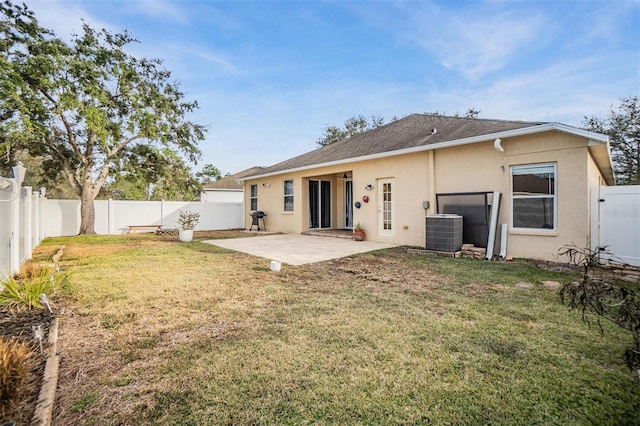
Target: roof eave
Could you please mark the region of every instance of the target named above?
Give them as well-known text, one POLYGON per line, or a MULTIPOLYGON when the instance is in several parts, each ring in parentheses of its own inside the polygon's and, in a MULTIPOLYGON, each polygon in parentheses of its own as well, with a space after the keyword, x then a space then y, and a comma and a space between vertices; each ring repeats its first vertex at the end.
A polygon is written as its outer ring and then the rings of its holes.
POLYGON ((608 147, 608 137, 604 135, 573 127, 558 123, 546 123, 533 126, 505 131, 487 134, 466 138, 403 149, 344 159, 324 163, 320 163, 288 169, 281 170, 263 174, 244 177, 238 180, 242 182, 250 180, 268 177, 314 169, 322 167, 327 167, 363 161, 386 158, 393 156, 409 154, 470 144, 489 141, 493 139, 515 137, 550 131, 557 131, 587 138, 595 144, 606 144, 608 147))

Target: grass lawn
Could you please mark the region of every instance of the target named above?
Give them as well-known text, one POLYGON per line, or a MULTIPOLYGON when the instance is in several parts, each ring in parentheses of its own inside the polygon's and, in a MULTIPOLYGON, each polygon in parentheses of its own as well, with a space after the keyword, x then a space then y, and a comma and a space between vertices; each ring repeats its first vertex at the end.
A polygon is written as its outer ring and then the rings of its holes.
POLYGON ((284 266, 280 274, 269 271, 269 261, 199 242, 179 243, 176 238, 136 235, 47 239, 39 248, 41 260, 61 245, 66 245, 62 267, 71 271, 72 293, 59 298, 62 364, 54 424, 165 424, 188 425, 219 424, 497 424, 615 425, 640 423, 640 388, 621 358, 630 337, 605 323, 604 334, 583 324, 578 313, 561 306, 557 292, 539 284, 539 280, 574 281, 575 275, 541 269, 524 262, 502 263, 411 255, 398 248, 300 267, 284 266), (531 290, 514 286, 520 280, 537 283, 531 290))

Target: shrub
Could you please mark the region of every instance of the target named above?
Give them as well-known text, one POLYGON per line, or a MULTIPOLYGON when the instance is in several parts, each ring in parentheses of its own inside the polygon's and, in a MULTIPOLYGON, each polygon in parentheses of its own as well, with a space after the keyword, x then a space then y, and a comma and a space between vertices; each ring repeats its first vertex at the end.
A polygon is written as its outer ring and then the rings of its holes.
POLYGON ((0 284, 4 289, 0 294, 0 304, 12 309, 20 310, 27 309, 42 308, 42 304, 39 297, 43 293, 48 296, 56 291, 66 279, 66 275, 55 273, 54 268, 47 267, 36 269, 31 269, 24 275, 17 277, 10 277, 0 284))
POLYGON ((181 230, 193 230, 199 222, 200 214, 196 212, 184 211, 180 210, 179 217, 177 221, 178 224, 181 230))
POLYGON ((20 393, 21 386, 30 369, 29 363, 32 353, 26 343, 21 343, 14 339, 8 340, 0 339, 0 406, 5 406, 20 393))
MULTIPOLYGON (((562 302, 572 309, 579 308, 582 312, 582 320, 589 325, 589 316, 595 316, 601 331, 600 319, 604 319, 629 332, 632 338, 632 345, 628 346, 624 355, 627 366, 632 370, 637 370, 640 379, 640 298, 639 283, 627 281, 610 269, 603 268, 600 262, 602 252, 598 247, 593 250, 586 248, 580 248, 573 245, 567 245, 560 250, 560 254, 569 257, 571 263, 581 266, 582 270, 581 281, 564 285, 561 290, 560 295, 562 302)), ((625 267, 624 263, 618 266, 625 267)))

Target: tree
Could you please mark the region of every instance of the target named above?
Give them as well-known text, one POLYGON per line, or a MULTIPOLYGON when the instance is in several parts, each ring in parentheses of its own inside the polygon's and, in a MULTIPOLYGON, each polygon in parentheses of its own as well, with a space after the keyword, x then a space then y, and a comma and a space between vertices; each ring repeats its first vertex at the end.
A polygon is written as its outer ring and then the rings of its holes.
MULTIPOLYGON (((384 118, 372 115, 370 123, 363 115, 359 115, 346 120, 343 127, 333 126, 326 125, 323 131, 323 135, 315 142, 321 147, 327 146, 333 143, 350 138, 357 135, 376 128, 384 124, 384 118)), ((481 111, 470 107, 463 116, 467 118, 477 118, 481 111)), ((443 116, 446 114, 437 111, 424 113, 426 115, 443 116)), ((395 121, 399 118, 393 115, 391 122, 395 121)), ((457 111, 454 115, 456 117, 461 117, 457 111)))
POLYGON ((612 105, 610 115, 605 119, 594 117, 584 117, 583 125, 589 130, 608 135, 610 140, 613 164, 617 183, 625 185, 640 185, 640 105, 638 96, 631 96, 621 99, 620 105, 615 109, 612 105))
POLYGON ((76 197, 65 178, 60 174, 56 173, 53 169, 45 167, 46 159, 41 155, 32 155, 27 148, 26 150, 10 150, 10 156, 5 156, 0 162, 0 176, 12 176, 11 167, 19 162, 23 163, 27 170, 23 185, 32 187, 36 191, 42 187, 46 188, 46 194, 48 198, 70 199, 76 197))
MULTIPOLYGON (((482 110, 478 110, 472 107, 473 108, 470 108, 465 112, 464 117, 469 118, 477 118, 479 115, 481 111, 482 110)), ((458 115, 458 113, 456 113, 456 118, 458 115)))
POLYGON ((323 131, 323 136, 315 142, 321 147, 327 146, 331 144, 354 136, 359 134, 376 128, 384 124, 384 120, 382 117, 372 116, 370 123, 363 115, 358 115, 358 116, 347 119, 342 128, 335 126, 326 125, 323 131))
POLYGON ((217 167, 212 164, 205 164, 200 172, 196 172, 196 176, 201 183, 204 184, 210 183, 218 180, 222 177, 222 173, 217 167))
POLYGON ((167 148, 161 149, 147 145, 138 145, 132 148, 131 153, 126 162, 117 170, 113 170, 113 180, 106 183, 104 187, 106 197, 117 199, 159 200, 163 199, 176 200, 192 200, 199 194, 201 186, 182 159, 173 151, 167 148))
POLYGON ((205 137, 206 127, 187 120, 185 116, 197 108, 197 102, 187 102, 177 83, 171 80, 171 73, 163 68, 160 60, 134 57, 126 52, 126 47, 136 41, 127 32, 115 34, 103 29, 98 31, 83 23, 81 35, 73 35, 70 43, 64 43, 51 31, 40 26, 33 13, 26 5, 20 6, 7 1, 0 4, 2 14, 0 25, 0 134, 7 135, 0 150, 24 148, 25 140, 32 154, 41 155, 63 174, 81 201, 81 234, 94 233, 94 211, 93 202, 112 171, 136 155, 136 146, 176 149, 193 162, 201 155, 197 145, 205 137))
MULTIPOLYGON (((482 110, 478 110, 472 107, 472 108, 467 109, 467 110, 462 117, 467 118, 478 118, 479 115, 481 111, 482 110)), ((425 112, 426 115, 443 116, 447 116, 446 112, 442 112, 442 113, 437 110, 434 112, 425 112)), ((461 115, 457 110, 453 115, 453 117, 461 117, 461 115)))

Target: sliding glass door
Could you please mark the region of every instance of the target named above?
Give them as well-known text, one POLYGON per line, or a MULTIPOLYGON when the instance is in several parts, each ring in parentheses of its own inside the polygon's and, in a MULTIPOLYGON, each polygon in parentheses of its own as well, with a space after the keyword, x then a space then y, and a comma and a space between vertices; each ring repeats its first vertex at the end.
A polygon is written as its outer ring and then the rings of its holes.
POLYGON ((315 180, 309 180, 309 201, 310 213, 309 228, 316 229, 331 228, 331 181, 315 180))

